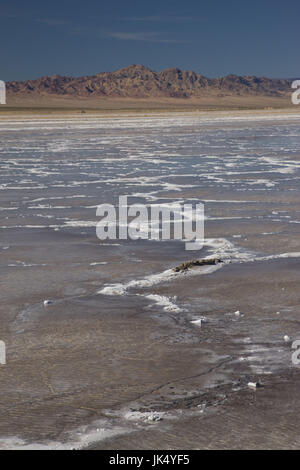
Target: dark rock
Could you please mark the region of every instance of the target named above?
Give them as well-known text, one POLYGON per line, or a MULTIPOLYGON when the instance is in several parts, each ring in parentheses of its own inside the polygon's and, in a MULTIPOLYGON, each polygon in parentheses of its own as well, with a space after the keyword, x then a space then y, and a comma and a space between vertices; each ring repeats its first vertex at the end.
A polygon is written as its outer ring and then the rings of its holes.
POLYGON ((222 263, 222 260, 218 258, 210 258, 206 259, 194 260, 187 261, 179 265, 174 268, 173 269, 174 272, 184 272, 194 267, 200 266, 215 265, 222 263))

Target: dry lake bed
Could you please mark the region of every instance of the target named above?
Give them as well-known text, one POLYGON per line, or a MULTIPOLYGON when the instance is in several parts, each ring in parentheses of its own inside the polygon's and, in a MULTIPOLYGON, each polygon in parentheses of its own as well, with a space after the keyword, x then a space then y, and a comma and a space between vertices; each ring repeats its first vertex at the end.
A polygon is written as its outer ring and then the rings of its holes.
POLYGON ((292 342, 300 338, 300 114, 259 112, 174 113, 151 115, 29 117, 17 115, 0 119, 0 338, 6 344, 6 365, 0 365, 0 448, 51 449, 87 448, 98 449, 145 449, 300 448, 299 407, 300 368, 292 360, 292 342), (96 206, 106 203, 116 205, 120 195, 127 195, 131 204, 205 203, 205 241, 202 250, 189 252, 180 240, 99 240, 96 235, 96 206), (199 266, 177 274, 171 269, 190 258, 218 257, 223 262, 215 266, 199 266), (260 383, 259 389, 249 388, 248 382, 260 383))

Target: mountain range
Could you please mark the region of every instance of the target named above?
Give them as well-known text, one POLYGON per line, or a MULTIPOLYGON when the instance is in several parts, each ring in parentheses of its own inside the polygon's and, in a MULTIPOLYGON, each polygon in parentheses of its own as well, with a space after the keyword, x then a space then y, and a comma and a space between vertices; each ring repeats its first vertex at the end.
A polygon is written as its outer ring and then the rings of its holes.
POLYGON ((76 78, 61 75, 47 76, 32 80, 20 81, 12 81, 7 83, 7 90, 8 96, 37 98, 41 97, 90 98, 116 98, 149 99, 172 98, 187 99, 191 98, 198 99, 211 96, 224 97, 228 96, 251 97, 263 97, 283 98, 291 94, 291 81, 287 79, 273 79, 264 77, 229 75, 219 78, 212 79, 192 71, 188 71, 172 68, 156 72, 142 65, 131 65, 113 72, 105 72, 90 76, 84 76, 76 78))

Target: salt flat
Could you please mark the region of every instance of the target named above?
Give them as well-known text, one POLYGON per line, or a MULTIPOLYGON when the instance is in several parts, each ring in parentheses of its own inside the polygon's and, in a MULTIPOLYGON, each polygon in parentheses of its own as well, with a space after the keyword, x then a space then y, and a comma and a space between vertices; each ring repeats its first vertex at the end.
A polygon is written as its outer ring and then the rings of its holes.
POLYGON ((291 345, 284 342, 283 336, 299 339, 300 194, 300 115, 287 112, 249 112, 243 113, 174 113, 148 116, 38 117, 0 117, 0 270, 1 277, 0 338, 7 344, 7 365, 1 367, 0 446, 61 448, 87 446, 133 448, 139 438, 140 448, 157 448, 158 435, 162 446, 196 448, 256 446, 249 427, 242 425, 255 405, 255 429, 261 446, 293 448, 298 445, 299 425, 287 426, 283 413, 290 415, 299 406, 295 385, 299 380, 297 367, 291 361, 291 345), (199 269, 175 275, 171 268, 191 258, 181 241, 117 240, 100 242, 96 236, 96 206, 103 203, 116 204, 120 195, 127 195, 130 203, 159 204, 204 202, 205 206, 205 245, 193 257, 216 256, 225 261, 216 269, 199 269), (250 380, 264 383, 253 406, 253 392, 246 387, 250 380), (211 441, 201 432, 196 435, 193 429, 202 429, 202 421, 210 431, 211 441), (152 422, 147 419, 151 412, 162 413, 162 421, 152 422), (273 432, 272 439, 261 431, 262 423, 273 432), (226 422, 233 422, 224 442, 224 432, 226 422), (52 303, 45 308, 44 299, 51 299, 52 303), (201 327, 194 322, 202 318, 201 327))

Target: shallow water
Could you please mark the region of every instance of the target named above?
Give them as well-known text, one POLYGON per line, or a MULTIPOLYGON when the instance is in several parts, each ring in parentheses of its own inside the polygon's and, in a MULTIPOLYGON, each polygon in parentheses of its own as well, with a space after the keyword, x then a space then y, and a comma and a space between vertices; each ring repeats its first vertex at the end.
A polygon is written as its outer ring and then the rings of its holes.
MULTIPOLYGON (((95 243, 96 208, 98 204, 107 203, 118 205, 119 196, 128 195, 128 204, 140 202, 146 204, 205 203, 205 226, 206 246, 202 254, 218 255, 229 261, 241 261, 286 256, 300 256, 294 238, 300 222, 299 202, 300 150, 300 117, 296 115, 266 116, 215 117, 201 116, 134 118, 46 119, 42 121, 31 119, 0 120, 1 143, 0 158, 1 231, 3 235, 2 249, 7 250, 1 268, 24 268, 51 263, 51 258, 41 263, 10 257, 15 238, 31 238, 35 230, 42 239, 44 233, 55 238, 55 232, 81 235, 80 242, 92 238, 95 243)), ((123 248, 129 245, 128 262, 132 262, 131 245, 138 251, 136 262, 143 262, 145 250, 156 257, 167 249, 185 257, 177 242, 160 241, 153 249, 153 243, 112 241, 115 253, 119 251, 123 264, 127 258, 123 248)), ((108 243, 98 246, 99 259, 90 260, 90 265, 107 262, 108 243)))

